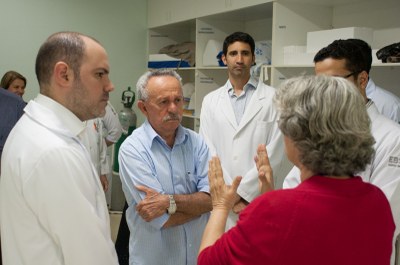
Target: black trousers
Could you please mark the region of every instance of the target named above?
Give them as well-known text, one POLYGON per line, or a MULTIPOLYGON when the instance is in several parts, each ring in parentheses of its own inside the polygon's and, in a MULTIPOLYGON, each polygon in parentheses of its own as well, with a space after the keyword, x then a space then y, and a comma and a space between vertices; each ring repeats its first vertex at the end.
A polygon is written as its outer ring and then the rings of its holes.
POLYGON ((115 245, 119 263, 121 265, 129 265, 129 242, 130 232, 127 224, 126 217, 126 211, 128 207, 128 205, 126 201, 124 206, 122 215, 116 240, 115 245))

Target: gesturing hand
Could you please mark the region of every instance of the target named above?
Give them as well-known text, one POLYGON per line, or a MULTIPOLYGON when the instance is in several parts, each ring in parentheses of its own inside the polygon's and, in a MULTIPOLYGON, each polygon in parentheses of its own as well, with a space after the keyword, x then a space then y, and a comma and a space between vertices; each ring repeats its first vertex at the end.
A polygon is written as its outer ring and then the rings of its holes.
POLYGON ((169 205, 169 200, 168 195, 164 195, 159 193, 152 189, 145 186, 138 185, 136 187, 138 190, 146 193, 146 197, 140 202, 136 205, 136 210, 139 214, 145 221, 149 222, 158 217, 164 214, 169 205))
POLYGON ((268 155, 265 144, 260 144, 257 149, 257 154, 254 159, 255 160, 258 172, 259 184, 259 189, 261 194, 269 191, 274 190, 273 175, 272 169, 269 162, 268 155))
POLYGON ((223 178, 223 174, 219 158, 214 156, 209 162, 209 169, 208 174, 210 189, 211 197, 213 206, 213 210, 218 208, 230 211, 234 205, 237 201, 237 189, 240 183, 242 177, 239 176, 235 178, 231 186, 226 184, 223 178))

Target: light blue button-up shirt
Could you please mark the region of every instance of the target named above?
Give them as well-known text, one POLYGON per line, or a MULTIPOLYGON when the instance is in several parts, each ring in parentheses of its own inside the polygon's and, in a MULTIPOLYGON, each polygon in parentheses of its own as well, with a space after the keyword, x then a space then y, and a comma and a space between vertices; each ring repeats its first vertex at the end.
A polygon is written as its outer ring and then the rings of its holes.
POLYGON ((131 232, 129 249, 130 255, 130 264, 156 265, 160 264, 167 265, 189 265, 196 264, 198 251, 203 231, 208 219, 208 213, 184 224, 167 228, 162 227, 169 218, 167 213, 149 222, 144 221, 135 210, 136 205, 145 198, 145 194, 136 190, 135 185, 143 185, 164 194, 189 194, 197 192, 209 192, 207 173, 210 156, 207 145, 198 134, 181 126, 178 129, 174 145, 171 149, 166 143, 154 130, 146 120, 143 125, 134 131, 121 145, 119 156, 120 171, 123 188, 129 207, 126 213, 128 226, 131 232))
POLYGON ((373 101, 379 111, 379 113, 400 124, 400 100, 397 96, 390 92, 376 85, 375 84, 372 79, 369 79, 366 89, 366 93, 367 97, 373 101))
POLYGON ((235 92, 233 87, 229 80, 227 82, 225 86, 227 87, 229 96, 230 96, 230 100, 234 111, 237 124, 239 124, 242 118, 246 108, 251 98, 255 91, 257 86, 257 82, 254 78, 250 78, 248 82, 244 87, 242 93, 238 96, 235 95, 235 92))

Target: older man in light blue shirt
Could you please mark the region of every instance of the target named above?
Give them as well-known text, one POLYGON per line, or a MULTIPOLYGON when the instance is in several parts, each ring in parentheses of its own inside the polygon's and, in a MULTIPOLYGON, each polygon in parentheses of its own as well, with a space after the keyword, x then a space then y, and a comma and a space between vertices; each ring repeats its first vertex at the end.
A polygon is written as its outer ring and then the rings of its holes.
POLYGON ((147 72, 139 79, 137 87, 138 97, 138 107, 148 119, 128 137, 121 146, 119 155, 120 171, 123 189, 129 206, 127 212, 127 221, 130 231, 130 264, 154 264, 175 265, 196 264, 198 251, 203 231, 208 219, 208 212, 212 209, 207 176, 210 156, 207 145, 198 134, 180 125, 183 109, 183 99, 180 78, 174 71, 166 70, 161 70, 153 72, 147 72))

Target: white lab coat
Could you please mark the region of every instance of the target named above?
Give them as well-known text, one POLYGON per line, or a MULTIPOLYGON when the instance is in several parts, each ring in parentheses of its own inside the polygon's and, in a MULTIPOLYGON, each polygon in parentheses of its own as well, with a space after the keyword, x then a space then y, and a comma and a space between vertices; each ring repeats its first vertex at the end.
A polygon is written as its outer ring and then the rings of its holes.
POLYGON ((86 125, 85 132, 81 138, 82 142, 87 149, 89 153, 94 166, 97 171, 99 176, 108 174, 111 172, 108 160, 107 159, 107 147, 103 133, 103 123, 101 118, 97 118, 90 120, 86 121, 86 125))
POLYGON ((114 108, 113 107, 110 102, 108 102, 105 113, 104 117, 101 118, 103 125, 102 127, 103 131, 102 135, 108 141, 115 143, 118 141, 122 134, 122 127, 119 120, 118 115, 114 108))
MULTIPOLYGON (((284 152, 283 137, 278 127, 278 114, 273 105, 272 100, 276 89, 259 82, 239 124, 237 124, 235 116, 228 92, 228 88, 230 85, 229 80, 226 85, 208 94, 203 100, 200 118, 200 128, 199 132, 204 138, 210 149, 211 155, 219 157, 223 168, 225 181, 230 184, 237 175, 243 177, 237 193, 244 199, 249 202, 259 195, 258 174, 254 160, 257 148, 259 144, 266 144, 271 164, 274 174, 274 179, 277 184, 282 183, 284 177, 290 169, 291 165, 288 161, 284 152)), ((227 229, 236 223, 237 215, 231 214, 227 224, 227 229)))
POLYGON ((390 92, 378 86, 374 83, 372 79, 369 79, 366 89, 367 98, 371 99, 375 104, 379 112, 380 113, 390 119, 396 122, 396 123, 400 123, 400 100, 397 96, 390 92))
POLYGON ((2 250, 4 264, 20 265, 25 264, 58 265, 76 264, 109 265, 118 263, 114 245, 111 239, 109 217, 102 187, 97 173, 92 164, 88 153, 78 137, 83 132, 85 125, 74 114, 58 103, 40 94, 35 100, 30 102, 25 109, 25 113, 11 132, 5 146, 2 158, 3 165, 0 183, 0 215, 2 250))
MULTIPOLYGON (((376 154, 371 164, 366 169, 366 170, 356 175, 360 175, 365 182, 371 183, 379 187, 385 194, 390 203, 394 219, 396 225, 395 236, 400 233, 400 125, 380 114, 375 104, 371 104, 367 109, 371 122, 371 132, 375 139, 375 148, 376 154)), ((294 167, 287 176, 284 181, 283 188, 295 188, 300 182, 300 170, 296 167, 294 167)), ((392 265, 394 264, 394 253, 393 251, 391 262, 392 265)))

